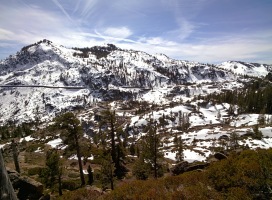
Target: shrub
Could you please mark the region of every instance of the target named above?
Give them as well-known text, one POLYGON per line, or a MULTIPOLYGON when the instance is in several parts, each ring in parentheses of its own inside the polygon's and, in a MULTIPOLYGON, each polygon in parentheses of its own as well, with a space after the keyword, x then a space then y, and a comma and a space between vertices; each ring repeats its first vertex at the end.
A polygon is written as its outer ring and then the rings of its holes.
POLYGON ((69 178, 74 178, 72 179, 79 178, 80 178, 80 174, 77 172, 69 172, 68 175, 69 178))
POLYGON ((39 148, 43 149, 44 148, 44 144, 32 143, 30 144, 26 147, 26 152, 34 152, 35 151, 39 148))
POLYGON ((135 177, 139 180, 146 180, 148 178, 148 174, 150 173, 149 167, 142 159, 138 159, 134 165, 133 168, 132 172, 135 177))
POLYGON ((244 188, 236 187, 233 187, 229 188, 227 192, 226 197, 227 200, 238 199, 248 200, 253 199, 250 196, 249 192, 244 188))
POLYGON ((208 176, 213 185, 215 189, 222 192, 229 191, 226 193, 233 196, 233 188, 240 188, 244 190, 239 190, 239 194, 244 193, 248 193, 252 196, 261 196, 265 199, 269 199, 270 191, 272 187, 272 179, 270 171, 272 170, 272 149, 268 150, 246 150, 242 152, 239 155, 235 154, 230 155, 228 158, 217 163, 213 163, 208 170, 208 176))
POLYGON ((209 186, 208 180, 206 174, 203 172, 190 172, 178 176, 162 178, 156 180, 152 179, 145 181, 133 181, 122 185, 115 190, 105 196, 104 199, 158 199, 170 200, 175 199, 190 199, 194 200, 199 199, 199 200, 212 199, 223 199, 221 194, 214 189, 209 186))
POLYGON ((31 176, 35 175, 39 175, 43 169, 42 167, 36 167, 28 169, 28 175, 31 176))
POLYGON ((138 180, 123 184, 110 193, 103 196, 103 199, 162 199, 166 200, 170 199, 199 200, 211 199, 218 200, 225 199, 229 200, 236 199, 271 199, 272 177, 271 178, 272 164, 272 149, 266 150, 262 150, 246 150, 238 154, 234 153, 229 155, 227 159, 212 163, 205 171, 199 172, 197 171, 187 172, 178 176, 171 176, 155 180, 151 179, 146 181, 138 180))
POLYGON ((101 195, 101 193, 95 190, 93 190, 86 188, 81 188, 74 191, 65 193, 63 196, 57 198, 57 199, 62 200, 90 200, 94 200, 98 199, 101 195))
POLYGON ((62 189, 66 189, 71 191, 76 189, 80 186, 78 185, 77 185, 75 181, 67 180, 63 180, 62 183, 62 189))

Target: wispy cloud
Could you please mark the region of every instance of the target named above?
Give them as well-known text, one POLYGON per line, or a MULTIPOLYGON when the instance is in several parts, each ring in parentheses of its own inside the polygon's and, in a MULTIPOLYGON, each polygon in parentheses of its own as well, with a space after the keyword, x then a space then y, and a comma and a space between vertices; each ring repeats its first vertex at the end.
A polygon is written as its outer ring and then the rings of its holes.
POLYGON ((97 3, 97 0, 85 0, 83 1, 83 5, 82 9, 83 7, 81 14, 81 16, 86 18, 90 16, 92 13, 92 11, 97 3))
POLYGON ((61 4, 60 4, 58 0, 52 0, 52 1, 62 12, 70 21, 73 21, 69 14, 67 13, 61 4))
POLYGON ((109 27, 105 29, 104 32, 105 35, 117 38, 126 38, 132 35, 132 31, 129 28, 125 27, 109 27))
POLYGON ((0 40, 11 40, 11 38, 13 38, 15 34, 12 32, 8 30, 2 29, 0 27, 0 40))
MULTIPOLYGON (((272 63, 271 52, 272 54, 272 29, 268 25, 268 21, 262 29, 256 29, 244 27, 241 31, 236 31, 238 22, 233 29, 233 33, 224 28, 227 27, 228 18, 224 18, 224 26, 218 27, 221 23, 214 20, 213 27, 206 21, 199 20, 200 16, 211 2, 217 2, 213 0, 162 0, 158 1, 154 0, 147 1, 143 0, 117 0, 111 3, 106 0, 70 0, 62 1, 58 0, 44 1, 31 1, 31 5, 26 0, 13 0, 8 3, 0 4, 0 56, 6 55, 7 50, 12 47, 17 50, 24 45, 30 44, 45 38, 68 47, 83 47, 103 44, 106 43, 113 43, 122 48, 141 50, 150 53, 163 53, 173 58, 204 62, 218 62, 229 60, 259 61, 272 63)), ((233 22, 228 24, 232 26, 233 22)))

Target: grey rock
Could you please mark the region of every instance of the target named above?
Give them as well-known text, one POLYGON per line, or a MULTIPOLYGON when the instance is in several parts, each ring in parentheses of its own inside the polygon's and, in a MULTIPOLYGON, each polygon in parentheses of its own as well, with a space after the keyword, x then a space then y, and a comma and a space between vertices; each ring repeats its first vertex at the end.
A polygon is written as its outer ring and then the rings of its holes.
POLYGON ((220 152, 218 152, 214 154, 214 157, 219 160, 227 159, 227 156, 224 154, 220 152))
POLYGON ((18 192, 17 196, 19 199, 23 199, 36 200, 42 197, 43 193, 43 186, 41 183, 34 180, 28 177, 24 176, 20 176, 20 174, 13 170, 9 169, 8 170, 8 175, 10 179, 14 189, 19 191, 18 192))
POLYGON ((7 172, 6 169, 2 155, 2 151, 0 148, 0 199, 3 200, 17 200, 17 198, 13 188, 7 172))
POLYGON ((186 161, 183 161, 178 163, 170 169, 171 173, 174 175, 176 175, 184 173, 189 165, 190 164, 186 161))

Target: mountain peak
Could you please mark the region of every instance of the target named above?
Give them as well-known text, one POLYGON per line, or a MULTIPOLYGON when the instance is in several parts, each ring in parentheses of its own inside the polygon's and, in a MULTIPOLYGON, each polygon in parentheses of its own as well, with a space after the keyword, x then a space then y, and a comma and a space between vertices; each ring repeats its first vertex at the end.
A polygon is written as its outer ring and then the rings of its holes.
POLYGON ((34 46, 37 46, 41 44, 50 45, 54 44, 53 43, 53 42, 46 39, 43 39, 43 40, 36 42, 36 43, 25 46, 20 50, 22 51, 26 51, 30 48, 34 46))

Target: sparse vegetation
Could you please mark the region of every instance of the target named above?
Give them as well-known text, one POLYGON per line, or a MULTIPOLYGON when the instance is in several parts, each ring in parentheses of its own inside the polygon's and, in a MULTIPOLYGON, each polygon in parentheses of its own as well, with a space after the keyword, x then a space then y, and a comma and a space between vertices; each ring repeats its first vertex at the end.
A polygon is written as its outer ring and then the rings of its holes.
MULTIPOLYGON (((73 57, 66 59, 69 54, 61 54, 61 48, 55 47, 50 41, 44 40, 24 48, 17 56, 8 60, 8 65, 0 65, 1 81, 7 80, 9 84, 22 85, 23 80, 30 80, 31 84, 40 83, 40 77, 48 84, 56 85, 60 82, 67 86, 82 86, 75 91, 65 88, 59 88, 53 91, 49 88, 41 92, 38 88, 30 88, 31 93, 25 94, 15 88, 3 88, 0 93, 4 99, 11 97, 9 109, 4 109, 0 116, 4 125, 0 127, 0 137, 3 147, 5 161, 10 168, 14 168, 11 140, 17 141, 20 154, 13 154, 20 166, 21 176, 26 175, 43 183, 47 193, 54 199, 199 199, 271 199, 271 148, 270 127, 272 123, 271 86, 271 72, 262 80, 257 78, 238 75, 213 65, 172 60, 161 60, 154 56, 132 50, 126 51, 109 44, 105 47, 77 48, 72 49, 73 57), (39 63, 43 58, 46 65, 41 64, 25 71, 16 67, 19 63, 21 67, 30 62, 39 63), (45 57, 40 57, 38 52, 34 52, 32 57, 30 51, 41 45, 49 49, 40 53, 45 57), (49 65, 47 59, 53 57, 58 65, 49 65), (39 66, 47 73, 41 73, 39 66), (258 148, 268 148, 263 150, 258 148)), ((5 101, 0 102, 0 108, 5 108, 5 101)), ((240 63, 246 66, 250 64, 240 63)))

